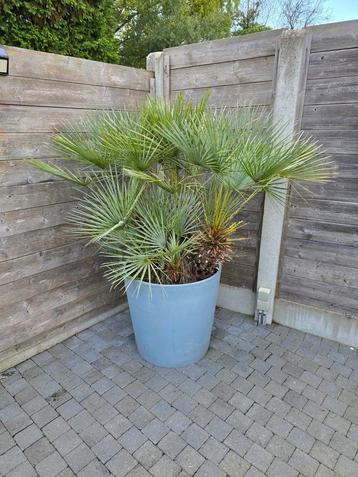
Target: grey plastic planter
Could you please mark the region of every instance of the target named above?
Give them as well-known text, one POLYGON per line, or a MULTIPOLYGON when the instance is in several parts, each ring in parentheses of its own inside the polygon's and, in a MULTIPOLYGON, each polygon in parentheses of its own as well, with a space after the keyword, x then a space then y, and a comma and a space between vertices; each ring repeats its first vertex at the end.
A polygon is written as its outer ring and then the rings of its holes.
POLYGON ((138 282, 132 282, 127 289, 127 295, 138 351, 144 359, 155 365, 165 367, 183 367, 198 361, 206 354, 210 341, 219 287, 221 271, 221 267, 215 274, 207 279, 189 284, 177 285, 163 285, 142 283, 138 291, 138 282))

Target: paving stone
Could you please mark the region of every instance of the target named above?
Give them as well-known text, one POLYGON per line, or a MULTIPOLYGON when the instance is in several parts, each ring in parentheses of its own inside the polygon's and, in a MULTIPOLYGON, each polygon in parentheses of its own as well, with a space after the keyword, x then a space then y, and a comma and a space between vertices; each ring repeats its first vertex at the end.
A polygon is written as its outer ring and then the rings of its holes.
POLYGON ((70 399, 70 400, 66 402, 57 408, 57 411, 66 421, 80 412, 83 411, 83 407, 74 399, 70 399))
POLYGON ((245 456, 245 460, 249 461, 250 463, 263 472, 266 472, 271 463, 273 459, 272 455, 260 446, 255 443, 251 447, 248 451, 245 456))
POLYGON ((198 477, 225 477, 226 474, 217 466, 212 462, 208 461, 205 461, 196 473, 195 476, 198 477))
POLYGON ((210 410, 199 404, 198 406, 191 411, 188 415, 189 418, 194 422, 200 426, 200 427, 205 428, 211 420, 215 417, 214 413, 210 410))
POLYGON ((230 450, 219 465, 219 466, 228 476, 233 477, 239 477, 244 476, 249 469, 251 465, 245 460, 232 451, 230 450))
POLYGON ((75 431, 79 433, 88 427, 95 422, 95 419, 87 412, 89 411, 84 410, 69 420, 68 423, 75 431))
POLYGON ((220 441, 223 441, 229 434, 232 430, 232 426, 221 419, 217 417, 214 417, 205 428, 208 433, 215 438, 220 441))
POLYGON ((193 423, 183 432, 181 436, 189 445, 195 449, 199 449, 209 437, 209 434, 204 430, 197 425, 198 424, 193 423))
MULTIPOLYGON (((292 428, 292 425, 290 424, 285 420, 279 416, 275 415, 273 415, 269 420, 266 425, 269 430, 283 437, 287 437, 292 428)), ((258 425, 260 424, 255 423, 258 425)))
POLYGON ((169 428, 160 421, 159 420, 155 418, 154 420, 150 422, 147 426, 144 427, 142 431, 144 435, 148 437, 154 444, 156 444, 169 432, 169 428))
POLYGON ((18 466, 7 474, 7 477, 37 477, 37 474, 29 462, 23 462, 18 466))
POLYGON ((219 442, 215 438, 210 437, 203 445, 198 451, 206 458, 217 464, 219 464, 229 450, 227 446, 219 442))
POLYGON ((233 430, 227 437, 224 442, 224 444, 238 454, 243 457, 253 444, 251 440, 238 431, 237 430, 233 430))
POLYGON ((306 431, 310 434, 315 438, 322 441, 324 443, 328 445, 334 433, 334 430, 314 419, 308 427, 306 431))
POLYGON ((270 466, 267 472, 267 476, 270 477, 296 477, 298 476, 298 472, 286 463, 276 458, 275 458, 271 465, 270 466))
POLYGON ((78 446, 81 442, 81 439, 76 432, 75 432, 71 429, 70 431, 66 432, 53 441, 53 445, 62 456, 66 455, 68 453, 78 446))
POLYGON ((334 468, 339 456, 339 453, 317 440, 310 451, 310 455, 318 461, 330 468, 334 470, 334 468))
POLYGON ((147 441, 132 455, 147 469, 153 467, 159 460, 163 454, 158 447, 151 442, 147 441))
POLYGON ((63 458, 56 452, 54 452, 47 457, 39 463, 36 467, 36 471, 40 477, 56 476, 63 470, 67 467, 67 465, 63 458))
POLYGON ((125 432, 129 429, 131 428, 132 424, 128 419, 123 416, 119 414, 105 424, 105 428, 113 437, 117 439, 125 432))
POLYGON ((119 437, 118 441, 121 445, 123 447, 127 450, 132 454, 134 452, 146 442, 147 438, 143 433, 133 426, 127 431, 119 437))
POLYGON ((158 418, 163 421, 167 420, 170 416, 176 412, 176 409, 164 400, 161 400, 155 404, 151 409, 151 413, 158 418))
POLYGON ((166 425, 171 429, 178 434, 182 432, 190 425, 192 421, 186 416, 182 413, 178 411, 177 411, 169 417, 166 421, 166 425))
POLYGON ((240 411, 236 410, 226 419, 226 423, 230 425, 240 432, 245 433, 253 423, 252 419, 245 415, 240 411))
POLYGON ((15 441, 9 432, 5 431, 0 434, 0 455, 4 454, 5 452, 14 446, 15 446, 15 441))
POLYGON ((117 477, 123 477, 129 473, 137 464, 137 461, 124 449, 123 449, 109 460, 106 464, 106 466, 113 475, 117 477))
POLYGON ((100 441, 96 445, 92 447, 92 451, 102 463, 105 463, 121 450, 121 446, 119 444, 116 439, 114 439, 111 435, 107 435, 100 441))
POLYGON ((319 462, 300 450, 301 449, 296 449, 290 459, 288 463, 294 468, 298 471, 305 476, 309 477, 313 477, 319 465, 319 462))
POLYGON ((80 436, 83 442, 84 442, 90 447, 94 446, 97 443, 105 437, 108 433, 108 432, 102 425, 97 422, 93 422, 92 424, 80 432, 80 436))
POLYGON ((101 462, 97 461, 92 461, 78 473, 78 477, 103 477, 110 476, 110 472, 108 470, 101 462))
POLYGON ((154 415, 145 408, 143 406, 139 406, 133 413, 128 416, 128 418, 138 429, 142 429, 149 423, 154 419, 154 415))
MULTIPOLYGON (((257 423, 254 423, 248 430, 246 434, 247 437, 258 444, 263 447, 266 447, 267 443, 272 439, 273 433, 269 430, 257 423)), ((278 432, 276 432, 277 434, 281 435, 283 435, 278 432)), ((271 419, 268 424, 269 424, 272 419, 271 417, 271 419)), ((281 430, 281 425, 280 428, 281 430)))
POLYGON ((24 461, 26 460, 24 455, 22 451, 17 447, 13 447, 0 456, 0 471, 5 475, 9 472, 15 468, 24 461))
POLYGON ((177 456, 176 461, 189 475, 194 475, 200 466, 204 463, 204 459, 196 450, 189 446, 186 446, 184 450, 177 456))
POLYGON ((67 423, 63 418, 59 416, 48 424, 42 429, 46 437, 52 442, 58 437, 64 433, 70 430, 70 426, 67 423))
POLYGON ((158 461, 150 470, 150 473, 155 477, 175 477, 179 474, 181 469, 179 465, 164 455, 158 461))
POLYGON ((357 476, 358 474, 358 463, 353 461, 342 455, 341 455, 338 460, 335 470, 340 476, 346 477, 350 477, 357 476))
POLYGON ((83 443, 82 443, 65 456, 65 459, 70 467, 76 473, 83 468, 95 458, 93 452, 83 443))
POLYGON ((358 450, 358 444, 345 437, 339 433, 335 432, 329 444, 332 448, 336 450, 340 453, 344 455, 349 458, 354 458, 358 450))
POLYGON ((33 466, 35 466, 55 451, 54 447, 50 443, 47 438, 44 437, 34 443, 30 446, 24 452, 26 457, 33 466))
POLYGON ((306 432, 296 427, 294 427, 287 438, 287 441, 296 447, 307 453, 309 453, 312 448, 313 444, 315 443, 315 439, 310 435, 306 432))

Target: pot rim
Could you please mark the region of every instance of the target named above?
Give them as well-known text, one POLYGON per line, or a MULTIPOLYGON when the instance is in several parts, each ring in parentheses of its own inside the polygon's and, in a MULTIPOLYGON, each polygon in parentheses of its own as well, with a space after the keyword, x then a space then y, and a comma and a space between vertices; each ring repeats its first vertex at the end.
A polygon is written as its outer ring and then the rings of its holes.
POLYGON ((206 282, 212 279, 217 276, 217 274, 221 272, 222 266, 223 265, 219 264, 217 269, 214 274, 207 278, 202 280, 200 280, 193 282, 181 284, 170 284, 150 283, 145 281, 137 280, 132 280, 128 286, 128 279, 124 280, 127 282, 126 284, 126 290, 130 285, 135 284, 139 284, 139 286, 145 285, 149 287, 158 287, 162 288, 173 287, 181 287, 196 286, 206 282))

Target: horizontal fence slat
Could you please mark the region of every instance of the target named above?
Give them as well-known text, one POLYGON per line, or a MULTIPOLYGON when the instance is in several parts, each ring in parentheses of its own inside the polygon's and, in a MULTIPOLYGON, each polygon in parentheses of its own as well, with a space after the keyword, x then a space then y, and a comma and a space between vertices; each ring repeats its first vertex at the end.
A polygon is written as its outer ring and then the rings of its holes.
MULTIPOLYGON (((308 80, 307 85, 305 99, 305 105, 316 104, 345 103, 358 103, 358 74, 357 76, 334 78, 325 78, 310 80, 308 80)), ((357 73, 358 71, 358 65, 357 67, 357 73)))
POLYGON ((136 89, 142 91, 150 91, 149 82, 153 74, 145 70, 118 65, 105 63, 78 58, 6 46, 7 51, 10 59, 10 75, 31 78, 54 80, 58 80, 83 84, 88 84, 136 89))
POLYGON ((336 50, 352 48, 358 47, 358 20, 354 20, 350 21, 347 21, 314 26, 306 28, 307 33, 312 34, 311 52, 314 52, 336 50))
POLYGON ((178 94, 182 94, 187 100, 191 100, 195 103, 198 103, 204 94, 209 93, 208 106, 216 108, 246 106, 267 106, 271 104, 272 96, 272 82, 261 82, 263 83, 244 84, 225 86, 211 87, 213 88, 188 89, 177 92, 177 91, 172 92, 172 96, 175 98, 178 94))
POLYGON ((302 125, 302 129, 315 131, 314 130, 326 129, 335 130, 351 130, 353 131, 358 129, 358 104, 327 104, 325 105, 308 105, 304 106, 302 125))
POLYGON ((253 83, 272 80, 273 74, 274 56, 267 56, 269 57, 255 58, 228 62, 217 64, 214 63, 200 66, 189 67, 185 68, 173 69, 170 76, 171 90, 180 90, 238 84, 247 83, 253 83))
POLYGON ((164 53, 170 56, 170 63, 171 69, 200 65, 225 62, 251 58, 264 57, 274 55, 275 51, 276 40, 281 34, 282 30, 273 30, 271 31, 251 34, 240 37, 235 37, 195 44, 187 45, 165 49, 164 53))
POLYGON ((6 104, 24 106, 33 106, 90 109, 136 109, 148 96, 148 92, 127 89, 70 83, 7 76, 1 79, 0 98, 0 104, 6 104))
POLYGON ((335 244, 337 246, 343 245, 347 246, 358 247, 358 240, 357 227, 355 226, 338 224, 333 224, 325 222, 316 222, 293 218, 291 218, 288 224, 288 239, 292 237, 292 238, 308 240, 319 242, 335 244))
POLYGON ((37 276, 43 272, 75 262, 93 255, 94 251, 92 247, 86 247, 83 242, 71 242, 59 247, 53 248, 49 250, 44 250, 11 260, 0 262, 0 285, 4 285, 28 277, 32 275, 37 276))
POLYGON ((309 62, 308 79, 338 77, 342 77, 354 75, 357 75, 358 63, 358 41, 356 46, 356 48, 337 50, 320 53, 311 53, 309 62))

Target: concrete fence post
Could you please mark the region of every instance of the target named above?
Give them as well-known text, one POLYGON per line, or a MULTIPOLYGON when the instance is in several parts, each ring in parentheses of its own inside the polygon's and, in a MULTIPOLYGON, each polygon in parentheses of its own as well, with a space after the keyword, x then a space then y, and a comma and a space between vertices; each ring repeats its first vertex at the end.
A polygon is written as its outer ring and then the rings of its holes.
POLYGON ((151 88, 151 95, 158 97, 162 97, 169 100, 170 98, 170 71, 169 56, 161 52, 154 52, 147 55, 147 59, 146 70, 154 72, 154 83, 151 88))
MULTIPOLYGON (((276 69, 274 78, 273 121, 283 125, 283 136, 294 138, 295 133, 300 129, 307 74, 311 37, 303 30, 286 30, 281 35, 276 53, 276 69)), ((266 313, 266 323, 270 325, 273 317, 279 270, 280 256, 285 217, 285 208, 270 197, 266 195, 264 204, 257 283, 258 301, 256 312, 260 311, 260 304, 259 300, 263 300, 266 313)), ((283 199, 287 202, 287 182, 283 182, 283 199)))

